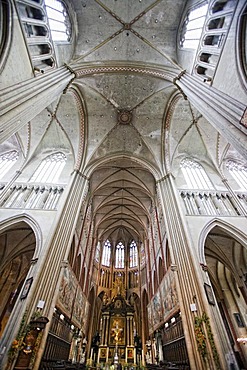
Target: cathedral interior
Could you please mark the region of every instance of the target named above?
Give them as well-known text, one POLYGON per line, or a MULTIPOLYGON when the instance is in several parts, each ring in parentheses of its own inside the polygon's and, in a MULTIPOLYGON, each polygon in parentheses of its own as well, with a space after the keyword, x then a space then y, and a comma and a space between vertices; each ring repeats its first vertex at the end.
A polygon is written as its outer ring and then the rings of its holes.
POLYGON ((0 0, 0 369, 5 370, 95 369, 100 370, 170 369, 189 370, 247 370, 247 107, 247 4, 245 0, 0 0))

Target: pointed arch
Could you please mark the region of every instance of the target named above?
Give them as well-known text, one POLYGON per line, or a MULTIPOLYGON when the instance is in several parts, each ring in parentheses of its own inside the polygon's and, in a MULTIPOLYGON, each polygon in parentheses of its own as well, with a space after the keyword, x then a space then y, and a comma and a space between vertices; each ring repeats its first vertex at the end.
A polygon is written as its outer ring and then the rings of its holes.
POLYGON ((67 159, 64 153, 58 151, 44 158, 37 168, 34 172, 29 181, 29 182, 48 183, 55 183, 57 182, 62 171, 65 165, 67 159))
POLYGON ((209 233, 214 227, 218 226, 220 227, 228 233, 235 239, 239 241, 246 249, 247 247, 247 237, 245 233, 231 224, 226 222, 223 220, 216 218, 215 218, 205 225, 200 234, 199 239, 198 245, 199 255, 199 262, 203 264, 206 264, 205 255, 205 241, 209 233))

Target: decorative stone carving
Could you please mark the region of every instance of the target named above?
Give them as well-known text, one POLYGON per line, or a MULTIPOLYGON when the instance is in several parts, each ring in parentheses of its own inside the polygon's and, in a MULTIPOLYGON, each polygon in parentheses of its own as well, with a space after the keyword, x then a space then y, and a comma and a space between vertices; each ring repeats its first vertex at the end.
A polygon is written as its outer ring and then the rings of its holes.
POLYGON ((130 124, 132 119, 132 112, 124 110, 118 113, 118 123, 123 124, 130 124))

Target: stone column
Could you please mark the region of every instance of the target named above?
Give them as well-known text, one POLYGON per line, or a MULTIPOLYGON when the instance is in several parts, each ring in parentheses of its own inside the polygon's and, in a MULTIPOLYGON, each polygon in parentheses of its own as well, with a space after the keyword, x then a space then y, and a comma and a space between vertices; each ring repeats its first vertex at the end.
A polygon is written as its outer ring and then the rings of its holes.
POLYGON ((72 71, 64 66, 48 72, 46 72, 42 75, 30 79, 4 89, 0 91, 0 143, 3 142, 24 126, 58 97, 66 88, 75 76, 72 71))
MULTIPOLYGON (((210 319, 210 311, 206 299, 203 286, 203 280, 199 268, 199 261, 197 265, 196 251, 193 248, 188 236, 179 201, 179 195, 176 190, 173 179, 170 173, 157 182, 158 189, 165 218, 165 221, 169 244, 172 264, 172 269, 175 273, 176 283, 178 294, 183 326, 187 347, 191 369, 198 369, 202 370, 211 369, 227 369, 227 365, 225 362, 225 353, 221 347, 222 345, 214 335, 215 344, 220 358, 220 367, 216 366, 210 344, 207 339, 207 353, 206 361, 203 360, 198 350, 195 332, 195 316, 202 316, 204 311, 210 319), (192 313, 191 304, 196 304, 196 311, 192 313)), ((210 321, 212 332, 215 333, 215 329, 212 321, 210 321)))
MULTIPOLYGON (((76 170, 72 175, 70 186, 66 189, 67 193, 67 197, 62 208, 58 212, 54 226, 49 239, 43 247, 40 264, 38 271, 34 276, 32 295, 26 307, 28 322, 32 315, 36 310, 39 300, 45 301, 45 305, 42 311, 42 315, 48 318, 49 322, 46 326, 33 368, 33 370, 38 370, 40 361, 44 350, 47 337, 59 291, 59 287, 61 282, 64 271, 68 265, 68 256, 78 216, 83 203, 85 202, 88 191, 88 179, 76 170)), ((11 321, 12 327, 16 328, 15 323, 11 321)), ((11 333, 9 333, 10 338, 11 340, 11 333)))
POLYGON ((174 81, 183 94, 194 106, 227 141, 232 144, 234 148, 246 158, 247 156, 247 129, 241 122, 246 109, 245 105, 211 86, 209 86, 197 78, 186 73, 181 73, 174 81))
MULTIPOLYGON (((58 294, 58 290, 62 277, 64 268, 67 268, 67 260, 73 236, 77 221, 78 215, 82 205, 86 198, 88 191, 88 179, 79 172, 77 170, 73 175, 72 184, 68 193, 68 196, 63 209, 59 217, 59 221, 50 242, 50 245, 46 247, 47 252, 41 272, 37 282, 37 286, 31 301, 34 310, 38 302, 41 298, 46 303, 42 314, 48 317, 51 323, 51 321, 58 294)), ((49 326, 47 325, 46 333, 45 333, 37 360, 32 370, 37 370, 44 348, 49 326)))
POLYGON ((232 197, 234 202, 235 207, 236 205, 236 210, 237 210, 241 211, 242 215, 247 216, 247 213, 245 208, 244 208, 236 194, 236 193, 229 184, 228 179, 224 178, 223 177, 222 181, 224 185, 228 190, 232 197))

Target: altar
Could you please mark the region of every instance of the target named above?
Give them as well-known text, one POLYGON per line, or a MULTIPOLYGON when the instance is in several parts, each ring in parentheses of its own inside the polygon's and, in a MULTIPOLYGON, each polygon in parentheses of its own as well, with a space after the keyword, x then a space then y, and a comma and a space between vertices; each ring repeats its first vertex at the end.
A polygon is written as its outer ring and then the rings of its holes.
POLYGON ((107 363, 136 364, 136 351, 134 343, 135 330, 134 319, 134 309, 124 298, 119 292, 110 302, 103 305, 102 312, 102 317, 101 332, 98 356, 98 363, 107 363))

